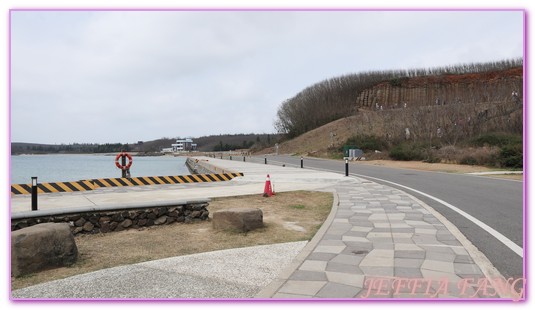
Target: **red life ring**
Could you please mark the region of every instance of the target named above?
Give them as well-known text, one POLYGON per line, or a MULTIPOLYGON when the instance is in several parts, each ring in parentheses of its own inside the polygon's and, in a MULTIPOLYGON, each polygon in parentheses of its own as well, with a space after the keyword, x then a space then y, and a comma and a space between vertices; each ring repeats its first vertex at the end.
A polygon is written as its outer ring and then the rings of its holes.
POLYGON ((117 155, 115 159, 115 163, 117 167, 118 168, 122 170, 129 170, 129 169, 132 165, 133 161, 131 155, 125 152, 122 152, 117 155), (127 164, 124 166, 123 167, 121 163, 119 163, 119 159, 120 159, 124 156, 126 156, 128 159, 129 160, 127 164))

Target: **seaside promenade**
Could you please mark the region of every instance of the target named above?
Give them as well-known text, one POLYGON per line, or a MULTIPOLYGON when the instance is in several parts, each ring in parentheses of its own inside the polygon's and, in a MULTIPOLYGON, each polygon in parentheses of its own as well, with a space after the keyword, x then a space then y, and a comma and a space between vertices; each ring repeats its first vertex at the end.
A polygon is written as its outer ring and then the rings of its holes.
MULTIPOLYGON (((37 285, 12 292, 12 298, 100 298, 104 299, 123 298, 267 298, 271 299, 296 298, 360 299, 371 298, 385 299, 398 298, 496 298, 519 299, 521 292, 512 288, 486 258, 447 220, 424 203, 399 190, 358 178, 335 173, 246 162, 199 157, 199 160, 229 171, 241 172, 245 175, 226 182, 108 188, 88 192, 45 194, 39 196, 39 210, 51 210, 90 207, 96 208, 124 204, 168 202, 263 193, 264 182, 269 173, 275 192, 302 190, 333 192, 334 197, 333 210, 313 239, 309 241, 226 250, 178 257, 113 268, 37 285)), ((11 205, 12 214, 30 211, 30 196, 12 196, 11 205)))

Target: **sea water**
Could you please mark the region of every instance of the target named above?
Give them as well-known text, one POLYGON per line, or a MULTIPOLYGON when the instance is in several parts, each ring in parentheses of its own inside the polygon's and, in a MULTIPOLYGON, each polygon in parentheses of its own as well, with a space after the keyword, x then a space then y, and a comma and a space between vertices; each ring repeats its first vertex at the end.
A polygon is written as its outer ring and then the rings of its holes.
MULTIPOLYGON (((115 166, 115 156, 91 154, 80 155, 66 154, 52 154, 48 155, 21 155, 11 156, 11 184, 27 184, 31 183, 31 177, 38 176, 38 183, 49 182, 73 181, 100 178, 114 178, 121 177, 121 170, 115 166)), ((184 175, 190 174, 188 169, 185 164, 187 158, 183 157, 163 156, 133 156, 133 163, 130 169, 131 177, 152 176, 161 176, 184 175)))

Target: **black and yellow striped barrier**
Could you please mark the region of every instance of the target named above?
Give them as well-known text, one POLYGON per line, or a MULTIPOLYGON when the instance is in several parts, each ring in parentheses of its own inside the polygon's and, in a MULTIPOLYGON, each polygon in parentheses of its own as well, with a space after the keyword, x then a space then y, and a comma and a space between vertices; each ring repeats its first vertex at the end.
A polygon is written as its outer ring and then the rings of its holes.
MULTIPOLYGON (((190 175, 168 176, 135 177, 131 178, 107 178, 68 182, 44 183, 38 184, 38 193, 48 193, 65 192, 86 191, 93 190, 97 188, 111 187, 130 186, 156 185, 173 184, 198 183, 211 182, 228 181, 239 176, 243 176, 243 173, 227 173, 223 174, 202 174, 190 175)), ((11 186, 11 193, 15 195, 26 194, 31 194, 31 184, 15 184, 11 186)))
MULTIPOLYGON (((84 181, 66 182, 44 183, 38 184, 38 193, 46 193, 63 192, 86 191, 95 189, 94 183, 90 180, 82 180, 84 181)), ((11 194, 31 194, 31 184, 15 184, 11 186, 11 194)))

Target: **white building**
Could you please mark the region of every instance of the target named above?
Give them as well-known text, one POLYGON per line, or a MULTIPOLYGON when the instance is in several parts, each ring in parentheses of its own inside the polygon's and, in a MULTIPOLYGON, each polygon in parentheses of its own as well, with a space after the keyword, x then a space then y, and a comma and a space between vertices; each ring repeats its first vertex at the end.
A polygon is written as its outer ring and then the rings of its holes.
POLYGON ((197 146, 198 145, 192 142, 194 141, 190 138, 185 138, 187 139, 178 139, 175 144, 172 144, 172 151, 175 152, 194 151, 196 150, 197 146))

